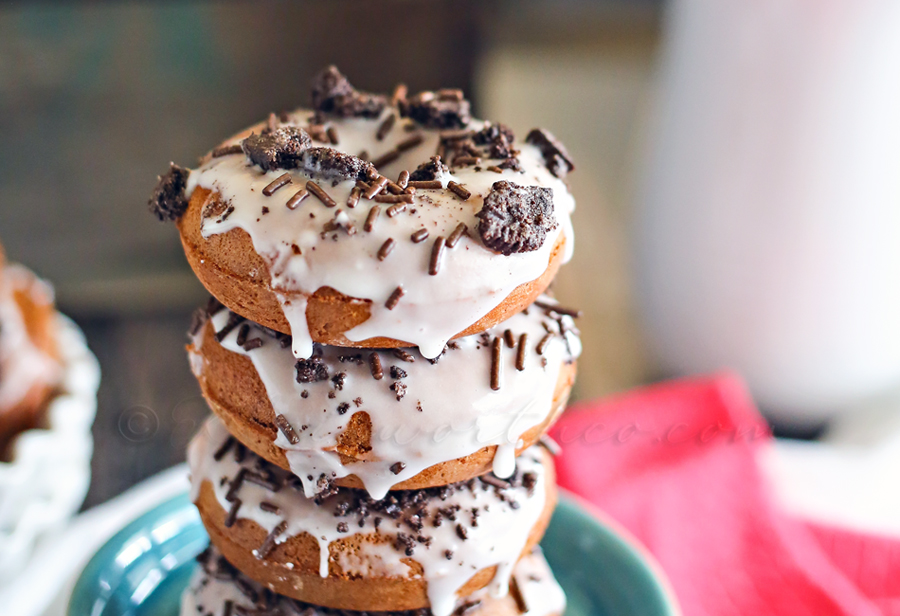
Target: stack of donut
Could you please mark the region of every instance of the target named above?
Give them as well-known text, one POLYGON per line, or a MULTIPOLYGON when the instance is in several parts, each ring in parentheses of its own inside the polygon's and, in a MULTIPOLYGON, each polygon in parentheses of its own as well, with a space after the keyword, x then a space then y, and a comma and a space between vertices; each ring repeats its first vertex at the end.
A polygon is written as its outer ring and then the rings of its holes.
POLYGON ((567 403, 581 346, 571 311, 544 293, 572 249, 572 197, 563 178, 574 166, 562 145, 547 131, 536 129, 519 141, 507 126, 472 119, 468 102, 458 89, 408 95, 401 85, 389 96, 358 91, 332 66, 313 80, 311 108, 274 115, 218 145, 192 171, 173 164, 155 189, 149 206, 160 219, 176 222, 188 261, 213 298, 195 314, 188 349, 190 364, 213 413, 188 448, 193 497, 212 541, 184 601, 183 614, 387 613, 557 616, 566 603, 538 548, 557 499, 549 442, 543 434, 567 403))

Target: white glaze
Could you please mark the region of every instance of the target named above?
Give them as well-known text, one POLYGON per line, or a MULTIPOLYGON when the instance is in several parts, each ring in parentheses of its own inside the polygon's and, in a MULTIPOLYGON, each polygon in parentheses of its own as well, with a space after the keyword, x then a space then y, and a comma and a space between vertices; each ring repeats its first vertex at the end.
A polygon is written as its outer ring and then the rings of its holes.
MULTIPOLYGON (((525 546, 530 532, 542 514, 546 503, 545 475, 539 447, 532 447, 519 456, 517 463, 521 471, 535 473, 536 482, 530 494, 524 487, 512 488, 506 492, 520 504, 516 510, 500 499, 494 489, 478 481, 475 490, 462 489, 451 494, 446 500, 434 499, 434 504, 426 507, 428 521, 438 508, 459 505, 461 513, 456 523, 446 520, 438 528, 427 522, 421 533, 432 537, 431 545, 417 544, 412 558, 421 565, 430 603, 435 616, 450 616, 456 602, 456 593, 477 571, 496 565, 497 572, 490 585, 491 595, 498 597, 506 595, 513 568, 525 546), (470 517, 462 512, 471 512, 473 508, 480 508, 477 526, 472 526, 470 517), (457 533, 457 522, 466 527, 468 538, 463 541, 457 533), (444 557, 447 550, 452 550, 452 558, 444 557)), ((332 542, 350 534, 337 530, 337 522, 348 521, 350 532, 379 537, 380 543, 393 542, 396 532, 411 533, 410 529, 400 521, 385 517, 376 532, 372 515, 360 527, 355 516, 335 518, 333 506, 352 491, 346 490, 320 504, 289 487, 273 492, 256 484, 245 481, 237 494, 242 502, 237 518, 252 520, 269 533, 284 520, 288 526, 275 543, 282 543, 292 536, 307 533, 318 540, 321 557, 320 573, 324 578, 329 572, 328 548, 332 542), (281 508, 278 514, 263 511, 259 506, 264 500, 281 508)), ((230 487, 220 479, 236 476, 241 468, 254 469, 263 461, 249 453, 240 464, 229 454, 217 462, 212 455, 230 436, 218 418, 212 417, 194 438, 189 448, 192 492, 195 501, 204 482, 212 486, 220 506, 227 511, 231 506, 225 497, 230 487)), ((406 556, 403 552, 378 545, 371 553, 373 558, 364 566, 358 563, 356 569, 388 576, 404 570, 406 556)), ((368 560, 370 542, 362 542, 359 557, 368 560)), ((276 474, 285 472, 275 466, 262 463, 276 474)))
MULTIPOLYGON (((188 195, 198 186, 219 193, 235 210, 224 220, 219 217, 204 218, 200 226, 204 238, 241 228, 249 234, 255 249, 268 264, 272 286, 277 292, 292 331, 295 355, 308 358, 312 352, 303 299, 322 287, 331 287, 348 296, 372 300, 370 319, 344 334, 352 342, 380 336, 401 340, 419 347, 426 357, 437 357, 448 340, 495 308, 519 285, 535 280, 547 269, 551 253, 561 233, 565 236, 565 261, 571 256, 574 242, 570 215, 576 205, 565 183, 550 173, 539 150, 520 139, 515 144, 523 172, 505 170, 499 174, 463 166, 439 177, 444 188, 451 179, 463 185, 473 194, 465 203, 448 190, 419 190, 407 211, 390 219, 382 212, 371 234, 362 230, 372 202, 362 198, 354 209, 344 207, 355 181, 319 182, 338 204, 358 232, 350 236, 342 230, 320 236, 324 224, 336 215, 310 194, 297 210, 289 210, 284 204, 310 178, 297 169, 289 171, 294 182, 266 198, 261 189, 286 171, 281 169, 265 173, 241 154, 211 159, 189 174, 188 195), (477 238, 477 214, 494 181, 507 180, 523 186, 542 186, 552 189, 557 225, 539 250, 505 256, 486 249, 477 238), (439 274, 427 274, 433 241, 439 236, 447 237, 461 221, 467 224, 471 237, 464 236, 453 249, 446 250, 439 274), (392 311, 383 304, 400 284, 406 293, 392 311), (389 237, 397 243, 384 262, 376 258, 377 251, 389 237), (418 244, 411 242, 410 235, 425 226, 430 238, 418 244), (294 254, 293 246, 299 247, 302 254, 294 254)), ((379 119, 341 119, 330 122, 340 135, 337 149, 355 155, 366 150, 374 160, 413 134, 404 128, 412 121, 400 119, 381 142, 374 138, 383 118, 397 111, 388 107, 379 119)), ((424 141, 378 171, 395 180, 402 169, 412 171, 436 152, 440 131, 417 129, 424 141)), ((305 126, 312 112, 299 110, 290 115, 288 123, 305 126)), ((480 129, 484 123, 473 121, 468 128, 480 129)))
MULTIPOLYGON (((355 474, 374 498, 382 498, 393 485, 415 476, 430 466, 469 455, 487 446, 498 445, 493 471, 502 478, 510 475, 515 467, 515 451, 522 435, 531 428, 542 423, 554 409, 554 394, 561 368, 580 354, 580 343, 571 318, 563 317, 566 328, 565 338, 554 335, 539 356, 535 348, 546 333, 545 326, 558 332, 560 325, 537 306, 516 315, 487 332, 490 337, 500 336, 509 328, 516 337, 528 333, 526 368, 520 372, 515 367, 517 348, 502 347, 502 386, 498 392, 490 388, 491 351, 481 334, 458 339, 434 365, 411 349, 416 361, 409 363, 396 358, 390 351, 379 350, 385 378, 374 380, 367 358, 374 350, 321 347, 331 376, 340 371, 346 374, 342 390, 336 390, 331 380, 298 384, 292 352, 253 327, 249 338, 261 337, 266 344, 248 352, 237 344, 238 328, 222 339, 223 348, 250 358, 265 388, 275 413, 284 415, 299 437, 299 442, 292 445, 280 430, 274 444, 285 451, 292 470, 303 482, 308 496, 315 494, 315 479, 323 473, 340 477, 355 474), (372 421, 372 450, 363 461, 344 465, 334 450, 339 436, 354 412, 365 411, 372 421), (399 402, 391 388, 390 366, 404 370, 408 376, 399 380, 407 386, 406 395, 399 402), (338 361, 339 356, 361 354, 364 364, 338 361), (389 468, 399 461, 406 467, 396 475, 389 468), (351 409, 341 416, 336 409, 343 403, 351 409), (358 406, 353 402, 359 397, 363 402, 358 406)), ((203 359, 199 352, 203 329, 193 337, 195 345, 190 354, 192 368, 202 377, 203 359)), ((211 318, 215 331, 220 331, 229 320, 229 311, 221 310, 211 318)), ((551 298, 541 297, 543 302, 554 303, 551 298)))
MULTIPOLYGON (((513 574, 528 609, 519 616, 555 616, 564 613, 566 603, 564 594, 549 568, 539 548, 525 556, 516 564, 513 574)), ((212 564, 208 573, 199 566, 182 598, 181 616, 197 616, 202 613, 218 616, 225 613, 225 602, 230 601, 235 605, 251 610, 256 607, 231 580, 216 578, 215 560, 218 553, 212 548, 212 564)), ((273 603, 273 615, 281 608, 285 614, 302 614, 306 616, 332 616, 336 611, 309 606, 312 610, 307 613, 305 605, 298 611, 296 602, 279 596, 273 603)), ((253 589, 262 596, 267 592, 264 587, 241 574, 241 582, 253 589)), ((488 591, 483 588, 460 602, 482 601, 488 598, 488 591)), ((464 612, 464 616, 478 616, 482 610, 481 606, 464 612)))
POLYGON ((33 301, 40 304, 49 304, 53 302, 53 290, 48 284, 38 279, 26 268, 16 265, 5 266, 0 276, 0 412, 13 407, 21 401, 35 385, 52 385, 60 381, 62 368, 60 362, 49 355, 35 345, 28 333, 23 313, 14 297, 14 292, 23 292, 33 297, 33 301))

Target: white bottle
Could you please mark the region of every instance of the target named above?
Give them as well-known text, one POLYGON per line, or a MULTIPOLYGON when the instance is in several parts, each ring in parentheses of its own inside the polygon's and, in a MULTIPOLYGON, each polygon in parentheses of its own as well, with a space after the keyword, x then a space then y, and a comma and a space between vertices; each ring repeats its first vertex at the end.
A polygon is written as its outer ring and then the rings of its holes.
POLYGON ((746 377, 759 404, 777 419, 800 425, 818 421, 900 385, 900 1, 886 0, 675 0, 669 12, 651 140, 641 186, 636 231, 638 293, 651 347, 666 371, 691 374, 732 367, 746 377))

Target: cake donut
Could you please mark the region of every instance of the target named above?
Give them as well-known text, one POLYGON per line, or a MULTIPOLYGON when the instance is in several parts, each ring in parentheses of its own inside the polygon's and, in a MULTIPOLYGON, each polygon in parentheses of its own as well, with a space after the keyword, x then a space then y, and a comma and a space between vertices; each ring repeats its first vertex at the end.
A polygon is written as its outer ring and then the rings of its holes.
POLYGON ((62 366, 57 346, 55 313, 52 288, 24 267, 17 265, 5 265, 0 251, 0 453, 4 450, 10 439, 21 432, 39 425, 42 413, 48 401, 54 396, 62 378, 62 366))
POLYGON ((482 332, 522 310, 547 288, 560 265, 571 257, 574 239, 570 216, 575 204, 564 178, 574 167, 564 147, 547 131, 536 129, 519 141, 508 127, 470 118, 469 103, 458 90, 427 91, 408 98, 401 89, 392 97, 357 92, 333 66, 322 73, 312 85, 312 108, 283 113, 225 140, 192 171, 173 165, 152 194, 151 209, 162 219, 176 220, 189 264, 212 295, 238 314, 291 337, 296 357, 310 358, 314 342, 347 347, 419 347, 424 357, 435 358, 451 338, 482 332))
MULTIPOLYGON (((213 546, 198 555, 199 566, 182 598, 181 616, 195 616, 202 614, 242 616, 252 614, 260 616, 286 616, 292 614, 300 616, 433 616, 430 609, 384 612, 357 612, 320 607, 277 594, 244 575, 230 564, 213 546)), ((561 616, 565 609, 565 597, 539 548, 521 559, 514 567, 510 593, 503 597, 494 597, 484 588, 471 596, 458 601, 452 612, 453 616, 561 616)))
POLYGON ((240 446, 217 419, 211 418, 190 444, 188 459, 191 473, 192 496, 213 544, 238 570, 279 594, 329 608, 371 611, 399 611, 430 607, 435 616, 450 616, 459 599, 487 586, 494 597, 506 595, 515 563, 534 548, 546 528, 557 498, 550 456, 539 446, 525 451, 518 459, 516 472, 505 481, 491 474, 460 483, 429 489, 396 492, 378 501, 357 490, 328 486, 314 499, 307 498, 297 478, 240 446))
POLYGON ((492 470, 497 477, 508 477, 515 469, 515 456, 537 441, 565 406, 575 375, 575 361, 581 349, 571 312, 546 295, 534 305, 481 334, 455 339, 437 359, 427 360, 415 349, 352 349, 318 346, 312 359, 294 359, 289 337, 244 319, 214 301, 196 315, 188 349, 192 368, 211 408, 235 437, 258 455, 300 477, 308 497, 314 494, 322 476, 344 487, 365 488, 373 498, 382 498, 389 489, 418 489, 466 480, 492 470))

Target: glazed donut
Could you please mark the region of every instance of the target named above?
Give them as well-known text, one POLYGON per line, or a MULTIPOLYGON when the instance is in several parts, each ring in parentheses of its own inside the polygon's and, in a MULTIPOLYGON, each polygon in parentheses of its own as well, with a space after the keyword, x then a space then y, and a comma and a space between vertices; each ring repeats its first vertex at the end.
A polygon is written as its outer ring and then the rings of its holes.
MULTIPOLYGON (((304 616, 391 616, 433 616, 430 609, 412 610, 396 612, 374 612, 358 613, 321 607, 279 595, 242 574, 229 563, 212 545, 197 558, 200 564, 182 598, 181 616, 196 616, 200 614, 296 614, 304 616)), ((453 611, 453 616, 561 616, 565 609, 565 597, 539 548, 521 559, 514 568, 510 593, 500 598, 493 597, 484 589, 475 592, 472 596, 459 600, 453 611)))
POLYGON ((52 289, 24 267, 16 265, 0 266, 0 453, 13 437, 22 431, 39 426, 42 412, 55 393, 62 376, 62 368, 56 339, 55 314, 52 289))
POLYGON ((251 453, 233 439, 217 419, 211 418, 189 446, 192 495, 214 546, 240 571, 277 593, 312 604, 341 609, 373 611, 398 611, 430 607, 436 616, 449 616, 459 599, 489 585, 495 597, 506 594, 514 564, 536 546, 546 528, 557 498, 550 456, 541 447, 530 448, 518 458, 516 472, 506 481, 491 475, 442 487, 395 493, 379 502, 356 490, 326 486, 314 500, 306 497, 297 478, 251 453))
MULTIPOLYGON (((563 178, 572 165, 564 149, 548 132, 536 129, 519 141, 506 126, 470 119, 467 102, 454 90, 392 103, 377 97, 337 115, 322 100, 315 111, 301 109, 275 116, 225 141, 191 171, 175 166, 160 182, 151 204, 161 218, 176 219, 189 264, 212 295, 238 314, 277 331, 292 334, 295 356, 310 358, 313 342, 331 345, 374 348, 418 346, 425 357, 437 357, 449 339, 485 331, 523 309, 547 288, 561 263, 569 259, 574 244, 570 216, 575 204, 563 178)), ((335 69, 325 80, 347 96, 359 96, 335 69)))
POLYGON ((515 455, 535 443, 565 406, 575 375, 575 360, 580 352, 580 342, 572 320, 551 298, 543 297, 538 303, 484 333, 454 340, 437 360, 427 360, 415 350, 388 349, 366 350, 318 347, 312 360, 295 360, 288 337, 243 319, 215 302, 197 315, 188 349, 192 367, 210 407, 239 441, 263 458, 301 477, 308 496, 312 496, 319 476, 337 477, 338 486, 366 488, 374 499, 383 497, 389 489, 420 489, 469 479, 492 470, 501 478, 513 473, 515 455), (492 374, 496 352, 498 374, 492 374))

